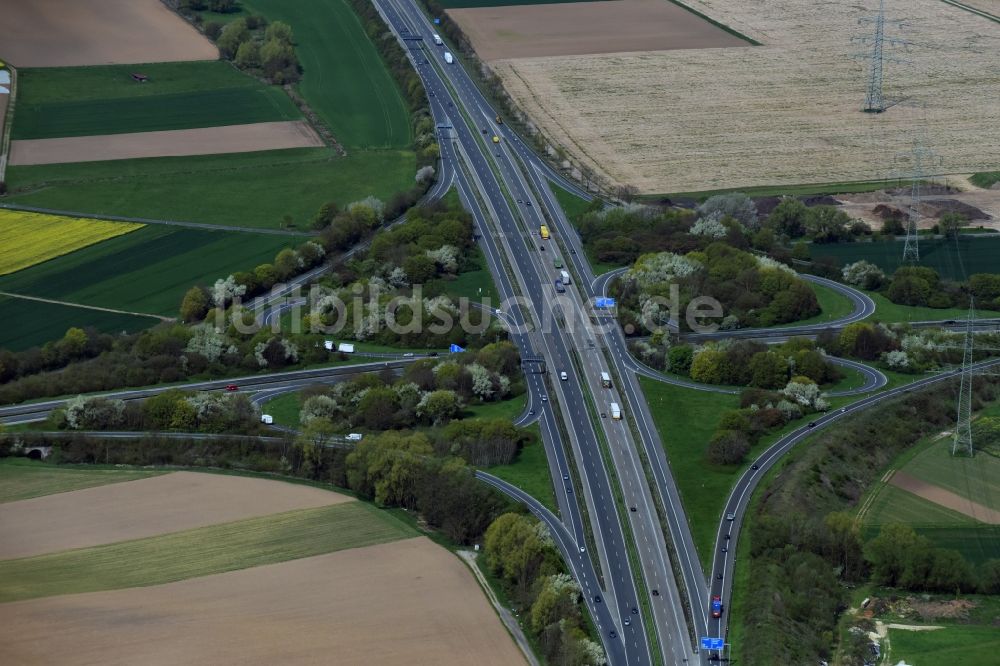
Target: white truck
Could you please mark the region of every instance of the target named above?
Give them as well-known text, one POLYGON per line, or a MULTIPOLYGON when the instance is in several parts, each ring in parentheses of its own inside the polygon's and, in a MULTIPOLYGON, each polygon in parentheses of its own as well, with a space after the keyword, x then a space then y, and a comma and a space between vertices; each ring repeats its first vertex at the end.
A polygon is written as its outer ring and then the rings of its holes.
POLYGON ((451 53, 446 51, 444 54, 444 59, 447 64, 453 64, 454 60, 454 58, 452 54, 451 53))
POLYGON ((610 376, 608 372, 601 372, 601 384, 603 388, 611 388, 612 384, 610 376))
POLYGON ((355 348, 354 344, 350 343, 339 343, 337 349, 338 352, 345 353, 354 353, 355 348))
POLYGON ((268 414, 262 414, 261 417, 261 423, 268 425, 272 425, 273 423, 273 416, 268 414))
POLYGON ((432 36, 434 44, 436 45, 440 45, 444 44, 442 39, 438 34, 434 33, 432 36))
POLYGON ((610 410, 612 419, 621 420, 622 416, 620 407, 617 403, 613 402, 610 405, 610 410))
POLYGON ((563 284, 567 285, 571 284, 571 278, 569 273, 565 270, 561 270, 560 273, 563 284))

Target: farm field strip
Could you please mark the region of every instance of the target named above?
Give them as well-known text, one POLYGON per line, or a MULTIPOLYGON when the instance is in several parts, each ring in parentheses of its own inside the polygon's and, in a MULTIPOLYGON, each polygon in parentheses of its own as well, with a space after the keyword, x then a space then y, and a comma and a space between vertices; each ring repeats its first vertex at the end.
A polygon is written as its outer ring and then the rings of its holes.
POLYGON ((298 120, 156 131, 102 135, 16 140, 11 142, 10 166, 55 164, 73 162, 109 161, 153 157, 170 157, 266 151, 294 148, 323 147, 323 141, 307 122, 298 120))
POLYGON ((229 125, 300 119, 301 114, 286 93, 278 87, 265 85, 224 61, 208 62, 157 63, 138 66, 119 66, 29 69, 19 72, 18 104, 12 139, 27 139, 110 134, 229 125), (147 83, 137 83, 130 76, 138 71, 149 78, 147 83))
POLYGON ((410 121, 405 101, 354 11, 344 0, 315 0, 305 3, 290 3, 283 0, 246 0, 247 8, 260 13, 272 20, 284 21, 292 27, 296 42, 296 50, 303 68, 303 76, 298 88, 311 107, 330 128, 338 141, 349 149, 395 149, 409 147, 411 140, 410 121))
MULTIPOLYGON (((919 240, 920 264, 936 269, 945 279, 964 280, 974 273, 997 272, 999 263, 997 258, 1000 254, 1000 238, 987 237, 961 237, 957 240, 939 238, 919 240)), ((903 265, 903 243, 899 241, 880 241, 874 242, 823 244, 810 244, 811 258, 833 257, 843 264, 849 263, 863 259, 874 263, 890 274, 903 265)))
POLYGON ((53 494, 77 490, 107 484, 140 479, 161 474, 163 472, 140 470, 113 470, 90 468, 71 468, 37 464, 26 464, 22 460, 8 459, 0 463, 0 503, 13 502, 53 494))
POLYGON ((28 557, 76 548, 85 548, 246 519, 251 517, 344 503, 354 501, 349 496, 310 487, 263 479, 190 472, 184 471, 30 499, 0 505, 0 522, 4 529, 5 539, 0 545, 0 559, 28 557))
POLYGON ((69 327, 87 328, 92 327, 100 331, 110 333, 135 332, 151 325, 150 315, 135 316, 81 307, 79 304, 63 305, 51 302, 17 299, 0 296, 0 320, 6 323, 0 338, 0 347, 14 351, 20 351, 62 337, 69 327))
POLYGON ((921 44, 906 55, 911 64, 888 66, 886 94, 891 100, 911 100, 879 115, 860 112, 864 97, 864 70, 851 56, 858 48, 850 38, 862 34, 856 20, 865 12, 853 3, 778 0, 763 4, 749 0, 690 0, 692 8, 764 44, 755 48, 666 51, 605 55, 514 58, 491 62, 515 100, 556 143, 615 182, 633 184, 644 192, 696 191, 720 188, 883 179, 900 165, 895 153, 907 150, 919 135, 940 156, 943 173, 966 173, 994 170, 1000 159, 1000 70, 995 65, 995 55, 1000 49, 1000 25, 936 0, 916 0, 906 5, 907 38, 921 44))
POLYGON ((300 666, 334 658, 337 663, 386 665, 433 664, 456 666, 474 661, 485 666, 508 666, 525 662, 467 568, 457 557, 423 537, 397 541, 146 588, 44 598, 0 605, 0 619, 9 632, 3 650, 17 662, 44 663, 278 663, 300 666), (95 641, 92 636, 118 633, 128 621, 128 640, 95 641), (52 618, 59 618, 59 631, 52 632, 52 618))
POLYGON ((292 244, 294 239, 278 236, 147 225, 140 230, 102 242, 5 276, 0 277, 0 291, 123 310, 166 316, 175 316, 184 292, 194 284, 211 284, 233 272, 252 269, 257 265, 272 261, 279 250, 292 244))
POLYGON ((143 225, 134 223, 114 222, 93 219, 69 217, 0 209, 0 276, 12 273, 88 246, 141 229, 143 225))
POLYGON ((167 157, 7 168, 8 199, 11 203, 55 209, 85 211, 96 214, 187 221, 238 227, 277 228, 286 214, 291 216, 297 228, 305 230, 319 206, 332 199, 342 205, 373 195, 383 200, 412 184, 416 158, 412 151, 356 151, 343 158, 328 148, 302 148, 285 150, 182 157, 167 157))
POLYGON ((448 12, 474 44, 478 55, 485 60, 642 51, 736 47, 749 46, 748 42, 732 35, 677 5, 663 0, 613 0, 583 2, 452 9, 448 12))
POLYGON ((18 67, 44 67, 218 59, 218 51, 207 39, 158 0, 104 0, 100 2, 24 2, 20 0, 0 0, 0 7, 4 20, 3 58, 18 67))
POLYGON ((0 562, 0 603, 42 597, 155 585, 307 557, 416 536, 415 532, 398 520, 364 503, 352 502, 344 504, 292 511, 147 538, 0 562))

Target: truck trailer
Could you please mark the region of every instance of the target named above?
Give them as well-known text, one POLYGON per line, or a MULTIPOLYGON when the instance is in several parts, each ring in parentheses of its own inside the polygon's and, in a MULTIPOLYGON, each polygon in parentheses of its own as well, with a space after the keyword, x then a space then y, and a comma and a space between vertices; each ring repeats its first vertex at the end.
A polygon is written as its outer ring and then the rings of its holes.
POLYGON ((442 38, 436 33, 432 35, 434 44, 437 45, 442 45, 443 43, 442 38))
POLYGON ((613 402, 610 405, 610 410, 612 419, 620 420, 622 417, 620 406, 617 403, 613 402))
POLYGON ((444 59, 447 64, 453 64, 454 60, 453 55, 449 52, 446 51, 444 54, 444 59))
POLYGON ((563 284, 567 285, 571 284, 571 278, 569 273, 565 270, 561 270, 560 273, 563 284))

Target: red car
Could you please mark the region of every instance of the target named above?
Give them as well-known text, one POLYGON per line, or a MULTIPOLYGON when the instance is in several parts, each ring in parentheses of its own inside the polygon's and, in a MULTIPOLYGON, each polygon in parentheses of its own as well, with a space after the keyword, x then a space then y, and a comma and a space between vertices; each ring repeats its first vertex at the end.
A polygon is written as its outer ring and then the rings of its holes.
POLYGON ((227 391, 238 391, 239 389, 240 388, 236 385, 234 384, 230 384, 225 387, 226 392, 227 391))
POLYGON ((721 596, 717 595, 712 596, 711 609, 712 607, 711 613, 713 618, 720 618, 722 614, 723 609, 723 605, 721 601, 721 596))

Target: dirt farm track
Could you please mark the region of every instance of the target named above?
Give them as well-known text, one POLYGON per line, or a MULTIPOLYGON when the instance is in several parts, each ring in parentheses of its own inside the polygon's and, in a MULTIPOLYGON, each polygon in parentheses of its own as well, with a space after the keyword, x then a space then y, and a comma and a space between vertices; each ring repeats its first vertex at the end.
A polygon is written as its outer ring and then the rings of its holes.
POLYGON ((5 628, 2 652, 6 666, 34 664, 143 664, 147 666, 182 664, 370 664, 406 666, 417 664, 508 666, 525 662, 470 573, 457 557, 422 536, 400 541, 150 587, 63 596, 0 604, 0 620, 5 628))
MULTIPOLYGON (((918 139, 940 156, 939 173, 968 173, 1000 167, 1000 24, 938 0, 887 0, 888 17, 906 19, 907 26, 900 36, 915 43, 903 56, 909 63, 886 65, 885 94, 896 105, 883 115, 860 112, 866 88, 864 63, 852 57, 864 48, 851 39, 867 33, 857 20, 877 8, 875 0, 854 3, 835 0, 686 0, 690 7, 764 44, 757 47, 650 50, 646 52, 495 59, 491 63, 517 102, 556 143, 615 182, 633 184, 645 192, 671 192, 758 185, 879 179, 905 168, 898 156, 918 139)), ((977 0, 976 5, 993 10, 998 1, 977 0)))
POLYGON ((159 0, 0 0, 0 58, 18 67, 40 67, 199 60, 213 60, 219 57, 216 47, 171 11, 159 0))

